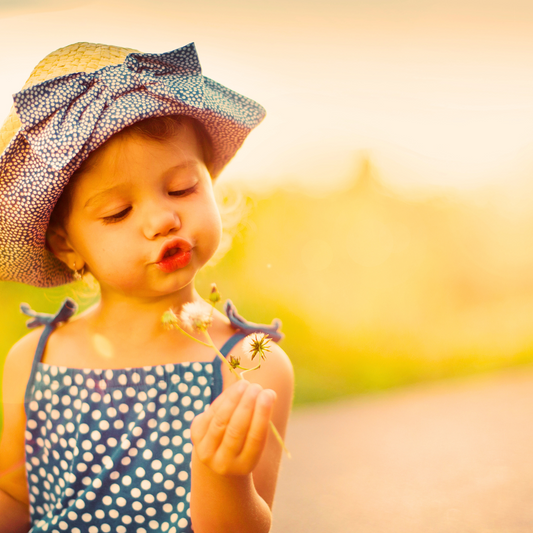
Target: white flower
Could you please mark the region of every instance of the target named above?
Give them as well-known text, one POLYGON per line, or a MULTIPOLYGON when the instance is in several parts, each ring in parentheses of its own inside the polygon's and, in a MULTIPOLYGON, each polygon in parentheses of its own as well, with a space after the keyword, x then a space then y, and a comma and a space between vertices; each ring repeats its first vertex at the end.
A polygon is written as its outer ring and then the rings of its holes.
POLYGON ((262 360, 266 359, 266 352, 270 351, 269 345, 270 339, 266 334, 262 333, 253 333, 245 337, 243 347, 245 351, 249 355, 252 360, 259 354, 262 360))
POLYGON ((192 332, 196 330, 206 331, 212 322, 211 308, 205 306, 204 302, 190 302, 183 305, 180 312, 179 319, 183 328, 192 332))

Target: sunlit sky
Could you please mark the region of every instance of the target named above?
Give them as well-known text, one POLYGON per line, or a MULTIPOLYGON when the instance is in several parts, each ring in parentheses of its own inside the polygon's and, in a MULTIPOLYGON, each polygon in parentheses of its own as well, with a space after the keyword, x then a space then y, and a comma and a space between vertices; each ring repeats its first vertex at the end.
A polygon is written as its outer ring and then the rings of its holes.
POLYGON ((247 0, 177 0, 84 1, 80 0, 0 0, 0 115, 8 115, 12 94, 20 89, 35 64, 49 52, 73 42, 87 41, 126 46, 148 52, 165 52, 194 41, 197 46, 204 74, 262 103, 269 114, 225 172, 228 178, 246 178, 255 182, 284 183, 292 180, 316 188, 337 186, 354 173, 360 153, 369 153, 386 179, 406 187, 456 187, 469 190, 483 184, 533 181, 533 3, 528 0, 345 0, 271 0, 267 2, 247 0))

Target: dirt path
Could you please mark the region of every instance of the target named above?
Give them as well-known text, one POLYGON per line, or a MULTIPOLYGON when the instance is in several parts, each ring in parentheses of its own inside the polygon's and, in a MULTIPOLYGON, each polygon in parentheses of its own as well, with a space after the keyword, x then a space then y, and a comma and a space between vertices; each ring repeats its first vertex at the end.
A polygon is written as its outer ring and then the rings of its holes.
POLYGON ((287 441, 294 458, 284 461, 275 504, 273 533, 533 533, 533 367, 505 371, 497 374, 415 387, 297 411, 293 416, 287 441))

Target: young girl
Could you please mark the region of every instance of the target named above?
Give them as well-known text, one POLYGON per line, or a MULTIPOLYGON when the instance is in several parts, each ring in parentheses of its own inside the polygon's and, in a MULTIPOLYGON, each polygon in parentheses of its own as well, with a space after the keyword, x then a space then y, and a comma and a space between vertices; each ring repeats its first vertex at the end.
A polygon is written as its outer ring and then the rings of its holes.
MULTIPOLYGON (((0 133, 7 145, 0 159, 0 278, 45 287, 63 284, 90 272, 98 281, 102 292, 98 304, 75 317, 76 305, 68 299, 55 316, 43 315, 23 307, 35 329, 12 348, 5 363, 3 385, 3 432, 0 444, 0 532, 141 533, 153 532, 266 533, 271 528, 271 512, 282 449, 270 430, 271 420, 283 437, 292 399, 293 375, 287 356, 274 344, 263 367, 238 381, 211 349, 176 330, 164 329, 161 318, 169 307, 177 311, 193 301, 201 313, 210 307, 194 290, 195 273, 212 257, 220 241, 221 225, 212 190, 213 181, 265 113, 258 104, 202 76, 193 44, 166 54, 143 54, 117 47, 79 43, 50 54, 36 69, 23 90, 14 97, 15 109, 0 133)), ((279 325, 259 326, 240 318, 229 301, 225 316, 215 310, 208 333, 224 355, 241 359, 241 366, 252 366, 241 343, 249 332, 262 331, 279 341, 279 325)))

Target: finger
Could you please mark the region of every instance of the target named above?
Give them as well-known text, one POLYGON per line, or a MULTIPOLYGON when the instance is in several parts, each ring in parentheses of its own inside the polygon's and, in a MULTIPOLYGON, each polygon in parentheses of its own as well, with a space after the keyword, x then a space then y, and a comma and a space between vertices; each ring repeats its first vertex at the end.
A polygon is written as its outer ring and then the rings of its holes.
MULTIPOLYGON (((209 427, 209 425, 213 417, 220 406, 224 401, 226 397, 225 394, 220 394, 207 409, 195 417, 191 425, 191 440, 196 446, 205 435, 209 427)), ((227 392, 230 388, 228 386, 227 392)))
POLYGON ((259 459, 266 443, 270 426, 270 422, 274 403, 276 399, 276 394, 274 390, 266 389, 261 392, 257 399, 253 418, 251 422, 247 437, 241 452, 240 458, 243 462, 247 462, 255 466, 259 459))
POLYGON ((234 456, 238 456, 244 445, 248 431, 252 422, 257 399, 262 390, 262 386, 254 384, 249 386, 243 395, 230 420, 226 429, 220 448, 221 453, 228 453, 234 456))
POLYGON ((219 396, 220 401, 215 404, 216 400, 212 406, 209 423, 205 433, 197 446, 197 452, 200 458, 205 458, 214 455, 223 439, 224 433, 234 411, 242 395, 249 385, 248 381, 242 380, 231 386, 219 396))

